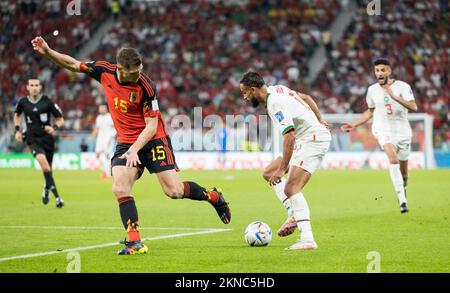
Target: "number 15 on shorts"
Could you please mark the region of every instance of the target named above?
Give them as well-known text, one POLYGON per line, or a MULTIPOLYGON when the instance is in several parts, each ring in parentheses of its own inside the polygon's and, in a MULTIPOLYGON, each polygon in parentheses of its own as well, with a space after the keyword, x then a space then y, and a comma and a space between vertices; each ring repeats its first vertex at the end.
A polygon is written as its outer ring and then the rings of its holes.
POLYGON ((152 157, 152 161, 161 160, 165 160, 166 158, 166 154, 164 150, 164 146, 157 146, 151 149, 152 157))

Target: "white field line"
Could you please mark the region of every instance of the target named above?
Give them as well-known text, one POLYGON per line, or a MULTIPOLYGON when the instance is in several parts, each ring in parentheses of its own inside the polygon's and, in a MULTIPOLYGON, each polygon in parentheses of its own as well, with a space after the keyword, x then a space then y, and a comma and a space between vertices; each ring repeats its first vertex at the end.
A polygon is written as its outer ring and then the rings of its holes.
MULTIPOLYGON (((0 258, 0 262, 5 261, 19 259, 38 257, 43 256, 56 254, 65 253, 76 251, 80 251, 113 246, 119 245, 119 242, 114 242, 112 243, 108 243, 90 246, 81 247, 73 248, 62 250, 42 252, 38 253, 30 254, 15 256, 0 258)), ((187 236, 205 234, 223 232, 230 231, 233 229, 211 229, 211 230, 174 234, 152 237, 143 238, 142 241, 151 241, 163 239, 182 237, 187 236)))
MULTIPOLYGON (((59 229, 64 230, 124 230, 124 228, 118 226, 116 227, 103 227, 81 226, 0 226, 0 229, 46 229, 55 230, 59 229)), ((179 227, 140 227, 139 230, 197 230, 201 231, 206 230, 224 230, 219 228, 201 228, 179 227)))

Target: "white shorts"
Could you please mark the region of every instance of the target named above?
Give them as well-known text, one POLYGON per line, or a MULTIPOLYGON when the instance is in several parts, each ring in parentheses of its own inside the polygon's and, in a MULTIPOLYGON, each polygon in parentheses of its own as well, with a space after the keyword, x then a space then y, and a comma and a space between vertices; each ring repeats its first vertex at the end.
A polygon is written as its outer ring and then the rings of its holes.
POLYGON ((109 155, 113 152, 114 142, 113 138, 109 140, 109 142, 105 139, 97 139, 95 147, 95 153, 99 154, 102 153, 109 155))
POLYGON ((312 174, 321 166, 324 157, 330 146, 330 141, 309 141, 311 142, 296 143, 293 155, 290 162, 290 165, 300 167, 305 170, 312 174))
POLYGON ((398 160, 404 161, 408 160, 410 154, 411 144, 411 137, 406 136, 397 136, 388 134, 379 133, 375 134, 374 134, 382 150, 384 150, 383 146, 388 143, 392 144, 396 147, 398 160))

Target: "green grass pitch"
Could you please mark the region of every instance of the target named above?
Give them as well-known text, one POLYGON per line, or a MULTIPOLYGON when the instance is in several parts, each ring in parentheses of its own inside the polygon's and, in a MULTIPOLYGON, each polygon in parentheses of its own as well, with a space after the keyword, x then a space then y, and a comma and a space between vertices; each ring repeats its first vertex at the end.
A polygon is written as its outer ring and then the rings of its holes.
MULTIPOLYGON (((221 186, 233 212, 230 225, 222 225, 215 211, 208 203, 188 200, 172 200, 164 196, 154 176, 146 174, 135 184, 133 194, 136 198, 140 219, 142 237, 148 238, 149 254, 133 256, 118 256, 119 244, 79 251, 81 272, 295 272, 366 272, 371 259, 367 259, 368 252, 379 252, 381 272, 450 272, 450 170, 422 171, 411 171, 408 192, 410 210, 409 214, 400 214, 388 171, 361 170, 355 171, 318 170, 304 191, 310 207, 313 231, 320 249, 313 251, 287 251, 283 249, 296 241, 299 232, 283 239, 275 235, 287 214, 271 188, 263 181, 260 170, 249 171, 184 171, 180 173, 184 180, 191 180, 208 187, 221 186), (255 220, 267 222, 274 233, 272 241, 268 247, 248 247, 243 238, 246 225, 255 220), (199 234, 213 231, 201 229, 232 229, 215 233, 199 234)), ((124 238, 117 204, 111 192, 111 181, 101 181, 99 171, 54 171, 60 193, 67 204, 63 209, 56 209, 53 196, 47 207, 41 203, 42 173, 32 170, 0 170, 0 233, 2 244, 0 251, 0 272, 66 272, 71 260, 65 250, 118 242, 124 238), (6 258, 47 252, 52 254, 15 259, 6 258)))

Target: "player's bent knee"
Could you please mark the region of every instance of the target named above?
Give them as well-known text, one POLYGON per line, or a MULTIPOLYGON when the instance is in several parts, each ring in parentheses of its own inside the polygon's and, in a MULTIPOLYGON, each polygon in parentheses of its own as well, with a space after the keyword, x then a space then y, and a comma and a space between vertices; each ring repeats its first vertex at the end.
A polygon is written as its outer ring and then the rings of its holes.
POLYGON ((389 158, 390 164, 399 164, 399 160, 396 158, 389 158))
POLYGON ((183 197, 184 190, 180 190, 179 188, 166 188, 165 190, 164 188, 164 193, 169 197, 172 199, 179 199, 183 197))
POLYGON ((129 191, 128 189, 123 187, 119 185, 113 185, 112 190, 112 191, 117 198, 129 196, 129 191))
POLYGON ((42 167, 42 171, 45 172, 51 172, 52 171, 50 167, 44 166, 46 167, 42 167))
POLYGON ((294 186, 290 186, 289 184, 286 184, 284 191, 285 195, 288 197, 290 197, 300 192, 302 191, 294 186))

